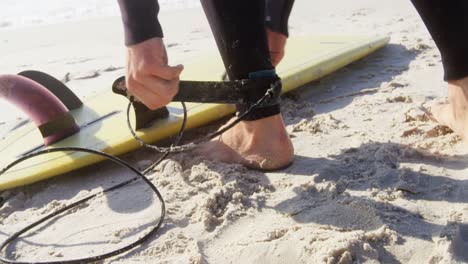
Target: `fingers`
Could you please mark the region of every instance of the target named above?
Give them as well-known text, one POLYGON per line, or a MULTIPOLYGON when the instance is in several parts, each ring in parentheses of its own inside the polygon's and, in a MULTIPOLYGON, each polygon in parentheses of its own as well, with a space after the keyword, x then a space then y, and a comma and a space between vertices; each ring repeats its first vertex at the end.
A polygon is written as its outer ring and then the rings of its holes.
POLYGON ((160 108, 166 105, 171 102, 172 98, 177 94, 179 81, 178 77, 174 79, 170 80, 166 80, 162 78, 157 77, 153 75, 141 75, 136 78, 128 78, 127 82, 127 86, 130 94, 134 96, 149 108, 154 109, 160 108))
POLYGON ((151 73, 155 76, 156 76, 165 80, 172 81, 170 80, 178 79, 180 75, 184 68, 183 65, 172 66, 166 65, 157 65, 153 68, 151 73))
POLYGON ((178 91, 179 77, 184 68, 183 65, 172 66, 168 65, 168 60, 166 50, 163 42, 161 38, 153 38, 140 43, 128 47, 127 70, 127 84, 128 92, 151 109, 159 108, 169 103, 178 91))
POLYGON ((159 102, 159 95, 150 89, 148 89, 144 86, 132 79, 127 79, 127 83, 128 91, 129 95, 134 96, 137 101, 141 102, 151 109, 156 109, 160 107, 161 102, 159 102))

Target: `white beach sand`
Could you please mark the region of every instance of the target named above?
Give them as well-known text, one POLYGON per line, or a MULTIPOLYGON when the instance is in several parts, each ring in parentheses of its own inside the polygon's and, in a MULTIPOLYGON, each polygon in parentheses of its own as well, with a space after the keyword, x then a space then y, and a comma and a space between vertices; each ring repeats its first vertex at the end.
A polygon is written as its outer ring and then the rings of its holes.
MULTIPOLYGON (((292 36, 314 34, 389 34, 392 39, 388 46, 364 59, 283 98, 283 115, 295 147, 295 161, 292 166, 279 172, 265 173, 249 170, 239 166, 206 161, 187 153, 169 156, 150 175, 166 200, 167 216, 161 230, 150 241, 131 251, 99 263, 468 263, 468 166, 466 145, 450 131, 425 118, 419 107, 444 98, 446 91, 439 54, 410 1, 342 0, 297 0, 290 21, 292 36)), ((115 78, 124 74, 125 55, 120 17, 91 18, 23 27, 4 27, 0 32, 0 73, 15 73, 27 69, 39 69, 62 79, 82 97, 90 97, 101 89, 108 89, 115 78)), ((143 235, 159 216, 160 205, 149 189, 141 182, 92 200, 78 210, 48 224, 8 249, 10 255, 24 261, 60 260, 102 253, 131 242, 143 235)), ((41 216, 86 195, 131 177, 128 172, 108 162, 36 184, 0 193, 4 201, 0 208, 0 241, 41 216)), ((216 46, 200 7, 162 11, 161 18, 171 63, 183 63, 216 46)), ((22 116, 3 104, 1 109, 0 132, 5 134, 22 116)), ((122 157, 143 169, 158 156, 146 150, 141 150, 122 157)))

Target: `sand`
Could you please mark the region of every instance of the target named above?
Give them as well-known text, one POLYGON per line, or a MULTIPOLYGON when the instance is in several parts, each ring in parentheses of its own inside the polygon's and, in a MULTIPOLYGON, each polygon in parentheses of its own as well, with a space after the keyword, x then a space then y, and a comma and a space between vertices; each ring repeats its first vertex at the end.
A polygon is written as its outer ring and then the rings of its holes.
MULTIPOLYGON (((291 35, 324 34, 390 34, 391 42, 385 48, 360 61, 284 97, 282 102, 284 118, 295 147, 295 163, 290 167, 279 172, 262 173, 239 166, 204 160, 189 153, 172 155, 148 174, 164 196, 167 208, 166 219, 158 235, 134 250, 99 263, 468 263, 468 168, 466 145, 451 131, 427 119, 419 108, 444 99, 446 91, 439 54, 410 1, 334 0, 325 1, 297 0, 291 19, 291 35)), ((0 33, 0 56, 2 73, 14 73, 27 69, 41 69, 65 81, 84 99, 109 87, 113 80, 124 73, 125 56, 119 17, 70 22, 19 29, 6 29, 0 33)), ((131 242, 144 234, 159 217, 160 204, 147 186, 138 181, 128 187, 97 198, 33 232, 8 249, 8 254, 22 260, 58 260, 102 253, 131 242)), ((105 163, 33 185, 0 193, 3 203, 0 208, 0 241, 42 215, 96 191, 131 177, 129 171, 105 163)), ((206 50, 216 48, 200 7, 162 13, 171 63, 184 63, 206 50)), ((145 149, 122 157, 141 168, 148 166, 159 156, 145 149)), ((7 129, 22 120, 10 115, 0 125, 3 135, 8 136, 7 129)), ((212 126, 195 132, 193 136, 216 127, 212 126)))

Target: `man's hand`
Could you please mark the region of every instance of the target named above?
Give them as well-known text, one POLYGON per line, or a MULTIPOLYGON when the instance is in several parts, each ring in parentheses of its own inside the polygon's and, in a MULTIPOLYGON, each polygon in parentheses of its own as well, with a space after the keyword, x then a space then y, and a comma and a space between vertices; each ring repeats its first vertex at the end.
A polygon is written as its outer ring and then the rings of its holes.
POLYGON ((179 76, 183 69, 183 65, 169 66, 166 50, 162 38, 152 38, 143 42, 128 47, 127 70, 127 75, 126 82, 129 94, 133 95, 137 99, 143 103, 149 108, 153 110, 167 105, 178 92, 179 76))
POLYGON ((267 33, 268 43, 270 54, 271 60, 274 67, 276 67, 285 55, 285 51, 284 51, 287 39, 288 38, 284 35, 280 33, 269 30, 271 29, 266 29, 267 33))

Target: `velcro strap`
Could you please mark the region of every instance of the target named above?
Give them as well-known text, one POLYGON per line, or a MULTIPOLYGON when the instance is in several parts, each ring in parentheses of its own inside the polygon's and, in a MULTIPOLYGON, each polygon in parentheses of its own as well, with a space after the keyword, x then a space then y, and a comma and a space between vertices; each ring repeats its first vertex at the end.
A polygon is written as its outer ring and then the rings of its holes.
POLYGON ((263 71, 250 74, 250 79, 246 81, 248 85, 244 91, 244 102, 236 105, 239 114, 244 116, 242 120, 251 121, 260 119, 274 115, 279 114, 280 112, 279 102, 282 88, 281 80, 273 70, 271 71, 263 71), (244 115, 252 106, 267 94, 269 95, 256 108, 251 110, 248 114, 244 115))
POLYGON ((249 80, 247 80, 247 86, 243 93, 245 93, 244 100, 247 107, 257 102, 268 93, 270 95, 257 107, 264 107, 273 106, 278 104, 282 89, 281 80, 277 75, 275 69, 268 69, 249 73, 249 80))

